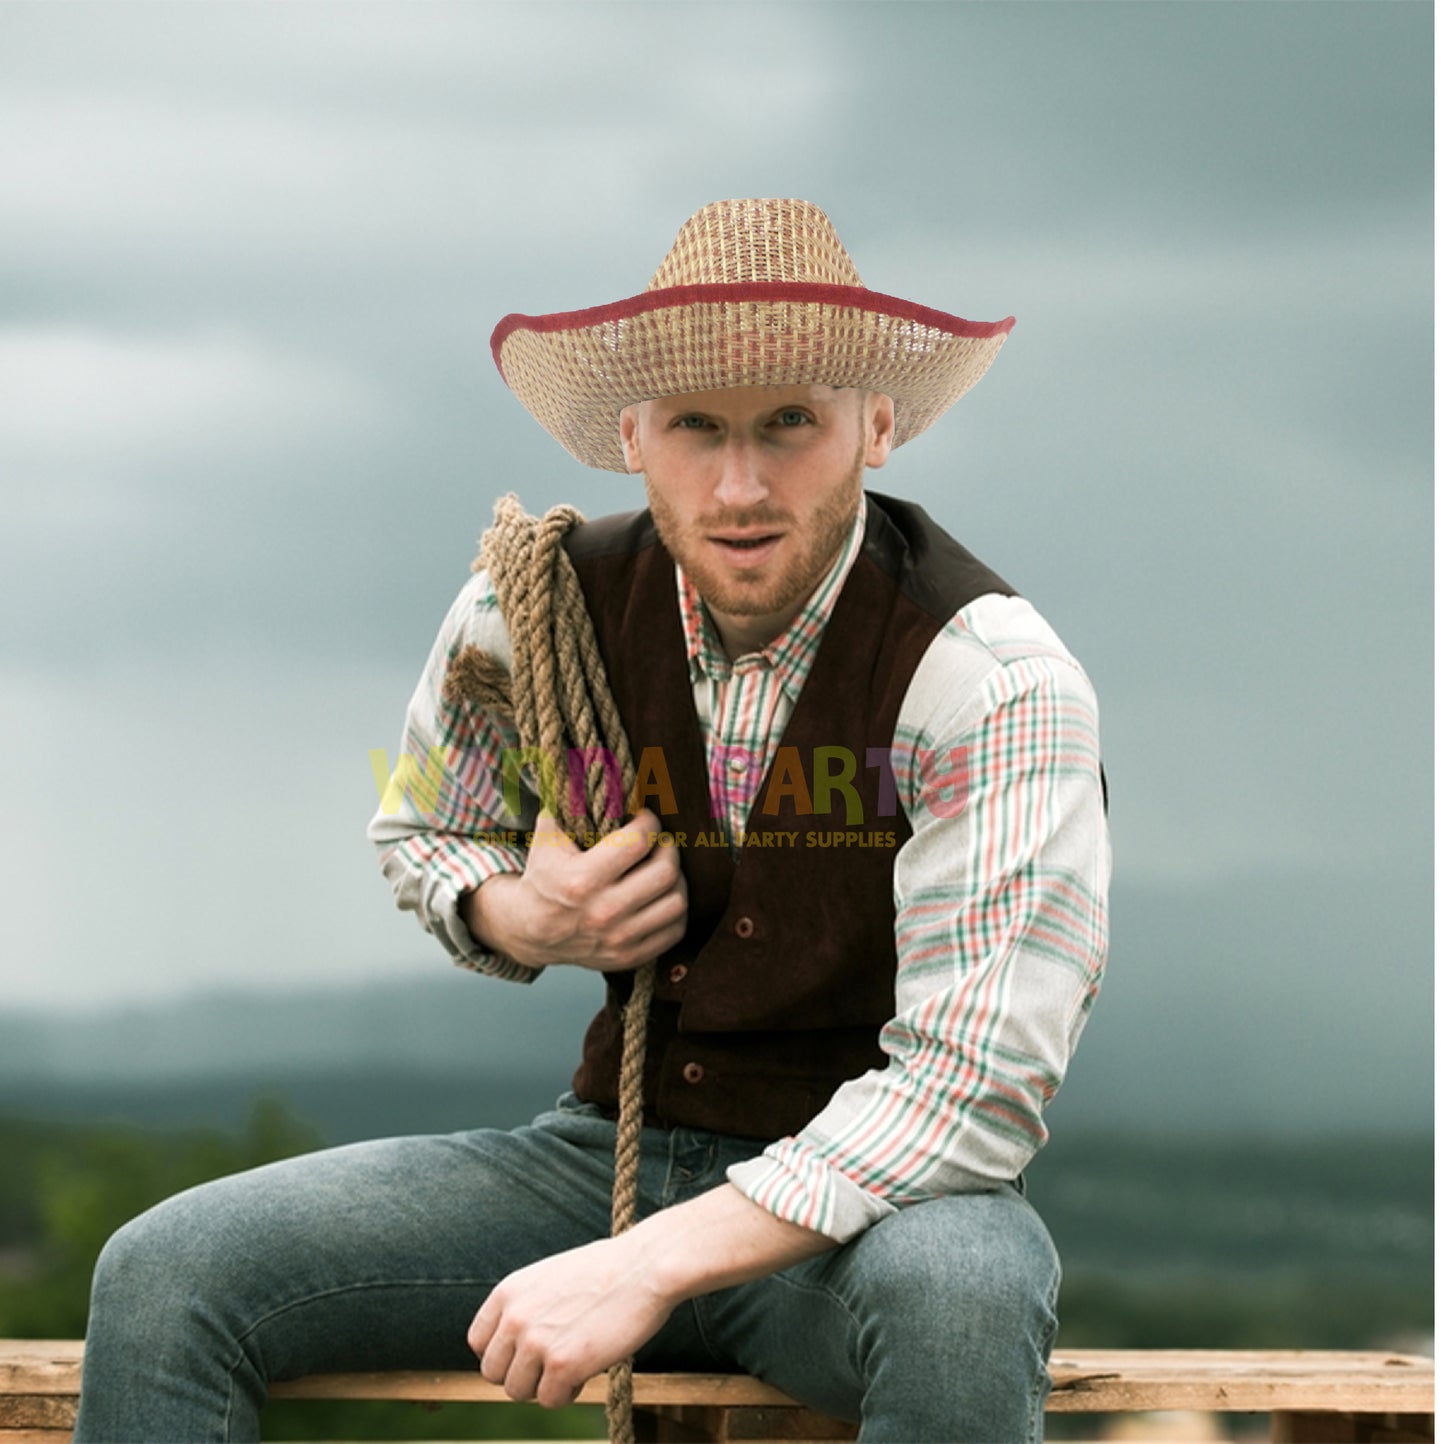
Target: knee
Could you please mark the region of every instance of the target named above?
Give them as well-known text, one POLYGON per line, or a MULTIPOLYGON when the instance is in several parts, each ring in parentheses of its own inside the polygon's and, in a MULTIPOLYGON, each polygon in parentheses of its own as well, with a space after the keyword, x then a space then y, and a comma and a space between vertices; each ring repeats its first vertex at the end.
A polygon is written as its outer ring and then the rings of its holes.
POLYGON ((195 1190, 162 1202, 122 1226, 107 1242, 96 1261, 91 1286, 91 1328, 117 1324, 134 1336, 150 1336, 155 1328, 183 1320, 203 1300, 225 1286, 221 1231, 195 1190))
POLYGON ((1051 1330, 1060 1277, 1060 1263, 1051 1238, 1035 1211, 1011 1190, 997 1196, 998 1212, 1007 1221, 985 1237, 972 1237, 966 1260, 968 1284, 982 1304, 1001 1315, 1012 1315, 1033 1320, 1046 1318, 1051 1330))
POLYGON ((952 1336, 963 1339, 976 1332, 1027 1338, 1048 1347, 1054 1332, 1059 1263, 1052 1241, 1037 1214, 1011 1190, 1006 1193, 941 1199, 912 1207, 874 1227, 864 1238, 872 1244, 862 1280, 874 1317, 915 1321, 929 1329, 948 1319, 952 1336))

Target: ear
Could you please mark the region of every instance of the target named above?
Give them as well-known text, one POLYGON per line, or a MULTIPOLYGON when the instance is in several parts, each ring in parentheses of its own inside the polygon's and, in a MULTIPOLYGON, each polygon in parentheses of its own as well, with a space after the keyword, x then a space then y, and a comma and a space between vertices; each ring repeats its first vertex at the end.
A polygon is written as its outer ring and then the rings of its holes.
POLYGON ((621 445, 628 471, 633 474, 639 474, 643 471, 639 434, 640 424, 638 404, 632 404, 623 408, 619 414, 619 433, 621 445))
POLYGON ((878 468, 883 466, 891 453, 894 428, 894 404, 892 398, 881 393, 870 393, 865 399, 863 415, 864 433, 864 464, 871 468, 878 468))

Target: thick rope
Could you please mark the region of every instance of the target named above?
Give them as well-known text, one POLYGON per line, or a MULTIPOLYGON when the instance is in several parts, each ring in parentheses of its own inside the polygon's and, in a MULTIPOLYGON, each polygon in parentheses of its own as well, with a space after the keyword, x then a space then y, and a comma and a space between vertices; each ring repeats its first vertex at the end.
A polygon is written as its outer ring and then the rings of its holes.
MULTIPOLYGON (((544 805, 550 804, 564 829, 576 835, 609 833, 622 821, 609 806, 619 781, 624 806, 633 793, 636 773, 628 741, 610 690, 581 588, 561 541, 583 518, 575 509, 559 505, 540 518, 529 517, 514 494, 497 502, 492 527, 484 535, 475 568, 487 569, 509 630, 513 651, 510 678, 502 662, 472 646, 462 650, 449 666, 443 693, 453 703, 467 703, 513 716, 524 748, 537 748, 545 760, 538 767, 544 805), (586 769, 583 807, 574 813, 569 761, 576 756, 609 756, 617 762, 611 792, 607 765, 593 761, 586 769)), ((635 1221, 643 1105, 643 1069, 647 1020, 656 967, 649 961, 634 973, 632 990, 624 1011, 612 1218, 612 1235, 624 1233, 635 1221)), ((635 1444, 632 1414, 632 1362, 629 1357, 609 1369, 607 1411, 612 1444, 635 1444)))

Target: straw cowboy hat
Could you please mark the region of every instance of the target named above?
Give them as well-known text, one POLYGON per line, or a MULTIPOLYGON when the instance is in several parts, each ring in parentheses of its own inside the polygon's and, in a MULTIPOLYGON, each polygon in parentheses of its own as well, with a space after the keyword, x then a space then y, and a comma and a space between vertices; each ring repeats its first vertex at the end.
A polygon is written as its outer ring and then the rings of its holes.
POLYGON ((644 293, 610 305, 541 316, 507 315, 496 327, 490 344, 501 376, 537 420, 574 456, 591 467, 625 472, 616 419, 622 407, 643 399, 742 386, 817 383, 884 392, 895 401, 895 447, 924 431, 983 376, 1015 323, 1013 317, 990 323, 973 322, 864 288, 828 217, 816 206, 798 199, 742 199, 710 203, 689 218, 644 293))

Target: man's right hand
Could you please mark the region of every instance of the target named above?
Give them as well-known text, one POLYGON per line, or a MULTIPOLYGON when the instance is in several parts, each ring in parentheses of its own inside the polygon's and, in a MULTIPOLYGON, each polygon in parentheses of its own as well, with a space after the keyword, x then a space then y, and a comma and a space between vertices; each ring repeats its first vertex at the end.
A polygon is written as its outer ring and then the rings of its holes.
POLYGON ((548 813, 539 817, 523 874, 496 875, 461 899, 462 918, 480 945, 532 967, 569 963, 602 971, 634 969, 680 941, 686 929, 687 899, 676 847, 658 842, 660 823, 646 810, 584 852, 548 813))

